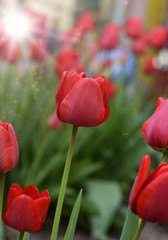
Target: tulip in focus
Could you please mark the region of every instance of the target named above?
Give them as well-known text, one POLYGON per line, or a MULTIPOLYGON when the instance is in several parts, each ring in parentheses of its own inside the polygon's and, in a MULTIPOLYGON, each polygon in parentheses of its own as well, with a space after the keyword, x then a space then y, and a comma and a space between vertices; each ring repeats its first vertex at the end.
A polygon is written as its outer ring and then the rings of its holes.
POLYGON ((47 121, 47 125, 49 128, 56 129, 60 129, 62 127, 63 123, 64 122, 62 122, 58 119, 56 111, 54 111, 49 117, 47 121))
POLYGON ((50 198, 49 194, 47 190, 45 190, 40 194, 39 194, 38 190, 35 186, 31 185, 22 190, 18 184, 13 184, 10 188, 7 199, 7 203, 6 210, 3 216, 3 220, 5 224, 21 232, 27 232, 32 233, 38 231, 42 228, 44 220, 45 220, 50 202, 50 198))
POLYGON ((119 40, 120 26, 116 24, 108 24, 104 29, 101 35, 100 40, 100 45, 103 49, 107 49, 108 50, 116 48, 119 44, 119 40))
POLYGON ((161 48, 165 47, 166 42, 167 38, 167 29, 165 27, 161 26, 157 26, 153 28, 152 28, 149 33, 148 36, 148 44, 153 47, 157 49, 161 49, 161 48))
POLYGON ((62 49, 58 54, 56 58, 55 65, 55 73, 61 76, 64 71, 73 71, 79 73, 83 71, 84 71, 84 65, 83 67, 80 61, 80 56, 78 52, 78 51, 75 50, 70 48, 66 48, 68 49, 62 49))
POLYGON ((30 53, 31 57, 33 60, 41 62, 46 60, 46 59, 48 55, 48 51, 46 43, 41 39, 38 39, 38 40, 31 42, 30 47, 30 53))
POLYGON ((134 39, 142 37, 142 36, 144 33, 144 29, 142 19, 138 18, 129 18, 126 23, 126 34, 127 36, 132 38, 134 39))
POLYGON ((56 96, 57 115, 60 121, 64 122, 78 126, 91 127, 96 126, 104 122, 108 118, 109 114, 109 109, 107 97, 107 82, 106 78, 101 76, 92 78, 88 78, 85 73, 78 74, 71 72, 67 72, 65 71, 62 75, 56 96))
POLYGON ((17 143, 18 138, 11 124, 9 123, 10 124, 3 122, 0 121, 0 171, 1 173, 5 173, 9 171, 14 168, 17 164, 19 159, 19 152, 18 141, 17 143))
POLYGON ((161 96, 160 98, 158 98, 155 111, 151 117, 143 124, 142 129, 142 133, 144 138, 148 145, 149 145, 154 149, 158 151, 164 152, 168 152, 168 99, 164 100, 161 96))
POLYGON ((131 208, 131 210, 141 218, 144 220, 152 222, 164 223, 168 223, 168 208, 167 204, 168 200, 168 194, 167 190, 168 186, 168 163, 164 163, 160 164, 148 177, 150 162, 150 156, 146 154, 142 160, 137 177, 134 184, 130 194, 129 200, 129 204, 131 208))

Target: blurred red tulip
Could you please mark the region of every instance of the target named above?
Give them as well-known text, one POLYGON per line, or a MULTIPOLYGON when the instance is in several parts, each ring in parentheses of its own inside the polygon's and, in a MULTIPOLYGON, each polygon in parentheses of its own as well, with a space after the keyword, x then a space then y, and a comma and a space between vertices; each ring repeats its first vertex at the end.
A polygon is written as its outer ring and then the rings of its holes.
POLYGON ((120 26, 116 24, 109 24, 107 25, 106 25, 100 37, 100 46, 103 48, 108 50, 116 48, 119 44, 119 40, 120 26))
POLYGON ((19 159, 19 152, 18 141, 17 143, 18 138, 11 124, 9 123, 10 124, 3 122, 0 121, 0 171, 1 173, 5 173, 9 171, 14 168, 17 164, 19 159))
POLYGON ((145 53, 147 47, 146 38, 144 37, 140 37, 142 38, 138 38, 133 41, 132 46, 132 50, 136 55, 140 55, 145 53))
POLYGON ((76 126, 80 126, 89 127, 96 126, 102 123, 108 118, 109 114, 109 109, 107 97, 107 82, 106 78, 101 76, 92 78, 87 78, 86 74, 84 73, 79 74, 71 72, 64 72, 62 75, 56 96, 57 115, 61 122, 62 121, 76 126))
POLYGON ((84 71, 84 67, 80 62, 80 57, 79 52, 73 49, 69 48, 67 49, 62 49, 58 54, 56 57, 55 66, 55 73, 61 76, 62 73, 67 70, 68 71, 73 71, 79 73, 83 71, 84 71))
POLYGON ((143 124, 142 129, 142 133, 144 138, 148 145, 149 145, 154 149, 158 151, 164 152, 168 152, 168 99, 164 100, 162 97, 158 98, 155 111, 151 117, 143 124))
POLYGON ((62 122, 58 119, 56 111, 54 111, 49 117, 47 121, 47 125, 49 128, 56 129, 60 129, 62 127, 63 123, 64 122, 62 122))
POLYGON ((44 190, 40 195, 38 191, 38 190, 35 186, 31 185, 26 188, 23 191, 18 184, 13 184, 10 188, 8 195, 7 202, 6 210, 3 216, 3 222, 12 228, 13 228, 21 232, 28 232, 30 233, 38 231, 42 228, 44 220, 47 214, 48 209, 50 202, 50 198, 49 194, 47 190, 44 190))
POLYGON ((157 26, 153 28, 152 28, 148 34, 148 39, 147 37, 148 43, 149 45, 157 49, 161 49, 161 48, 165 47, 166 42, 167 38, 167 29, 165 27, 161 26, 157 26))
POLYGON ((41 39, 39 39, 30 43, 30 53, 31 57, 33 60, 41 62, 41 61, 45 61, 48 55, 48 51, 46 43, 41 39))
POLYGON ((95 22, 93 17, 91 13, 87 12, 84 12, 80 14, 75 24, 75 28, 80 29, 80 28, 84 31, 91 31, 95 29, 95 22))
POLYGON ((149 57, 145 60, 144 64, 144 68, 143 66, 144 73, 149 74, 151 74, 155 72, 154 61, 154 57, 149 57))
POLYGON ((31 25, 31 32, 34 37, 40 38, 46 36, 47 32, 47 19, 46 15, 35 10, 29 7, 26 7, 25 10, 25 12, 30 19, 31 25))
POLYGON ((5 41, 2 47, 1 52, 1 58, 5 61, 11 64, 12 64, 16 63, 19 59, 20 55, 20 50, 18 46, 14 43, 13 42, 5 41))
POLYGON ((138 38, 142 37, 142 36, 144 33, 144 29, 142 19, 138 18, 131 18, 127 19, 125 28, 126 34, 127 36, 136 39, 134 38, 138 38))
POLYGON ((130 194, 129 201, 130 206, 132 211, 144 220, 153 222, 164 223, 168 223, 168 206, 167 208, 168 196, 167 192, 168 184, 168 163, 164 163, 160 164, 148 177, 149 168, 150 164, 150 156, 146 154, 142 160, 137 177, 134 184, 130 194))
POLYGON ((113 98, 115 95, 117 91, 117 86, 114 82, 107 80, 107 95, 108 99, 113 98))

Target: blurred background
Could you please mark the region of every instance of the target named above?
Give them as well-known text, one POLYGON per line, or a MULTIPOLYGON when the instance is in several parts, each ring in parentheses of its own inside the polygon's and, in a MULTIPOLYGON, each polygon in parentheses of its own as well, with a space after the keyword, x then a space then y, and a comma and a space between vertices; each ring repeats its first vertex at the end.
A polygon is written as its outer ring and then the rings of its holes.
POLYGON ((106 122, 99 126, 91 128, 79 128, 63 211, 62 225, 64 229, 76 198, 82 187, 84 192, 78 225, 79 229, 89 237, 100 240, 109 239, 108 236, 119 236, 123 225, 127 210, 129 193, 133 184, 142 157, 146 154, 151 154, 152 161, 151 169, 157 166, 162 154, 149 148, 142 137, 141 129, 142 125, 154 111, 157 98, 161 96, 166 98, 168 90, 168 40, 167 36, 168 20, 168 0, 146 0, 64 0, 60 1, 54 0, 18 1, 20 0, 0 0, 0 120, 6 122, 11 122, 19 138, 20 159, 17 167, 7 174, 7 186, 5 194, 12 183, 18 183, 24 188, 31 183, 41 190, 48 189, 52 198, 47 221, 50 223, 53 217, 64 165, 70 139, 72 126, 60 123, 55 112, 55 98, 62 71, 86 72, 89 77, 104 75, 108 80, 108 96, 110 108, 110 116, 106 122))

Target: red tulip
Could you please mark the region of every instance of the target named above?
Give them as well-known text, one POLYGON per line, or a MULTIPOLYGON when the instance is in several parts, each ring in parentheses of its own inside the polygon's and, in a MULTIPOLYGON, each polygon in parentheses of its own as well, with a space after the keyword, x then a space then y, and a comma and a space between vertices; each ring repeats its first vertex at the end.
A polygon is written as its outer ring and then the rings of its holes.
POLYGON ((150 57, 145 60, 143 71, 144 69, 144 73, 149 74, 154 73, 155 69, 154 62, 154 57, 150 57))
POLYGON ((46 35, 47 31, 47 18, 45 14, 37 12, 37 11, 31 8, 27 7, 25 9, 25 13, 26 13, 30 20, 31 26, 31 32, 33 36, 40 38, 40 37, 44 37, 46 35))
POLYGON ((165 27, 161 26, 157 26, 153 28, 152 28, 148 35, 148 44, 157 49, 160 49, 164 47, 166 43, 167 35, 167 29, 165 27))
POLYGON ((91 31, 95 29, 95 22, 92 15, 90 14, 92 13, 87 12, 83 12, 78 18, 75 24, 75 28, 80 28, 84 31, 91 31))
POLYGON ((60 129, 62 127, 63 123, 58 119, 56 111, 54 111, 49 117, 47 121, 47 124, 49 128, 56 129, 60 129))
POLYGON ((138 38, 133 41, 132 46, 132 50, 136 55, 140 55, 145 53, 146 49, 146 40, 143 36, 142 38, 138 38))
POLYGON ((12 228, 13 228, 21 232, 30 232, 30 233, 38 231, 42 228, 44 220, 47 214, 48 209, 50 202, 50 198, 49 194, 47 190, 44 190, 40 195, 38 191, 38 190, 35 186, 31 185, 22 190, 18 184, 13 184, 10 188, 7 199, 7 203, 6 210, 3 216, 3 222, 12 228))
POLYGON ((165 152, 167 152, 168 150, 168 99, 166 100, 160 97, 157 101, 156 106, 155 112, 153 114, 143 125, 142 128, 142 133, 144 138, 148 145, 149 145, 154 149, 158 151, 165 152))
POLYGON ((107 98, 107 81, 105 77, 101 77, 87 78, 86 74, 84 73, 79 74, 71 72, 64 72, 62 75, 56 96, 57 115, 60 120, 61 121, 72 124, 76 126, 80 126, 89 127, 96 126, 104 122, 108 118, 109 114, 109 108, 107 98))
POLYGON ((117 86, 114 82, 107 80, 107 95, 108 99, 113 98, 115 95, 117 91, 117 86))
POLYGON ((16 63, 19 59, 20 55, 20 51, 19 47, 15 44, 11 42, 12 43, 10 43, 6 41, 5 41, 1 50, 1 58, 5 61, 11 64, 12 64, 16 63))
POLYGON ((100 46, 103 48, 108 50, 116 48, 119 44, 119 38, 120 26, 116 24, 108 24, 104 29, 101 35, 100 40, 100 46))
POLYGON ((126 35, 132 38, 137 38, 142 37, 142 36, 144 33, 144 29, 142 19, 136 18, 129 18, 126 23, 126 35))
POLYGON ((47 46, 45 42, 41 39, 37 39, 39 40, 33 41, 30 45, 30 54, 32 59, 36 61, 42 62, 42 61, 46 60, 48 53, 47 46))
POLYGON ((142 160, 137 177, 134 184, 130 194, 129 201, 130 206, 132 211, 138 215, 138 216, 144 220, 154 222, 164 223, 168 223, 168 208, 167 204, 168 200, 168 194, 167 190, 168 186, 168 163, 164 163, 160 164, 148 177, 149 168, 150 164, 150 156, 146 154, 142 160))
POLYGON ((80 62, 80 57, 79 52, 73 49, 69 48, 68 49, 64 49, 59 52, 56 58, 55 65, 55 70, 56 74, 61 75, 65 71, 73 71, 79 73, 85 70, 84 69, 84 68, 80 62))
POLYGON ((0 171, 1 173, 5 173, 9 171, 14 168, 17 164, 19 159, 19 149, 18 144, 17 142, 18 138, 11 124, 9 123, 10 124, 3 122, 0 121, 0 171))

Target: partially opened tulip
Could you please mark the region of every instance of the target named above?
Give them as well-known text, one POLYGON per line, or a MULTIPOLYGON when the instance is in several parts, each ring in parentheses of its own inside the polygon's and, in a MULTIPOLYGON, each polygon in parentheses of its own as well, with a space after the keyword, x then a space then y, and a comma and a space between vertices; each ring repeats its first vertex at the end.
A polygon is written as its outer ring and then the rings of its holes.
POLYGON ((10 124, 3 122, 0 121, 0 171, 1 173, 5 173, 9 171, 14 168, 17 164, 19 159, 19 155, 18 138, 11 124, 9 123, 10 124))
POLYGON ((114 82, 107 80, 107 95, 108 99, 113 98, 115 95, 117 91, 117 86, 114 82))
POLYGON ((140 55, 145 53, 147 45, 146 42, 146 38, 144 37, 140 37, 142 38, 138 38, 133 41, 132 46, 132 50, 136 55, 140 55))
POLYGON ((18 46, 18 45, 15 44, 11 42, 7 41, 5 41, 1 50, 1 58, 5 61, 11 64, 12 64, 16 63, 19 59, 20 55, 20 50, 18 46))
POLYGON ((108 118, 109 114, 109 108, 107 98, 107 82, 106 78, 101 76, 92 78, 88 78, 85 73, 78 74, 71 72, 64 72, 62 75, 56 96, 57 115, 61 122, 62 121, 71 124, 78 127, 79 126, 89 127, 96 126, 104 122, 108 118))
POLYGON ((150 156, 146 154, 142 160, 137 177, 134 184, 130 194, 129 201, 130 206, 132 211, 144 220, 153 222, 164 223, 168 223, 168 208, 167 204, 168 200, 168 194, 167 190, 168 186, 168 164, 164 163, 160 164, 148 177, 149 168, 150 164, 150 156))
POLYGON ((48 51, 46 43, 41 39, 37 39, 39 40, 36 40, 30 43, 30 54, 32 59, 39 62, 45 61, 48 55, 48 51))
POLYGON ((42 228, 44 220, 45 220, 50 202, 50 198, 49 194, 47 190, 44 190, 41 194, 39 193, 37 188, 32 185, 29 186, 23 190, 22 190, 18 184, 13 184, 10 188, 8 195, 7 202, 6 210, 3 216, 3 222, 12 228, 13 228, 21 232, 27 232, 32 233, 38 231, 42 228))
POLYGON ((149 145, 154 149, 158 151, 164 152, 168 152, 168 99, 164 100, 161 96, 160 98, 158 98, 155 111, 151 117, 143 124, 142 129, 142 133, 144 138, 148 145, 149 145))
POLYGON ((77 28, 81 28, 84 32, 89 31, 91 31, 95 29, 95 22, 93 16, 92 17, 91 13, 87 12, 84 12, 80 14, 75 24, 76 29, 77 28))

